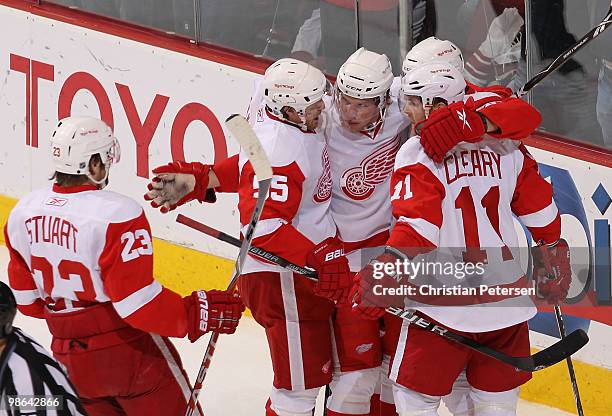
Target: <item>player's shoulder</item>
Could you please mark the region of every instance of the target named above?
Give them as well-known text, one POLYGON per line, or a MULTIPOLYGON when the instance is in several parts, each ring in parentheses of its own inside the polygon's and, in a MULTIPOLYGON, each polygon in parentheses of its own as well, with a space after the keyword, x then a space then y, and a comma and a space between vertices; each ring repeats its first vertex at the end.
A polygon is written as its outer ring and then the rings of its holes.
POLYGON ((256 123, 255 131, 268 158, 272 166, 285 166, 299 159, 305 151, 304 146, 304 141, 309 138, 303 136, 312 134, 317 135, 318 133, 303 132, 299 127, 277 120, 273 120, 269 118, 261 123, 256 123))
POLYGON ((52 192, 52 186, 48 186, 33 190, 27 194, 19 198, 14 208, 16 208, 29 205, 43 199, 52 192))
POLYGON ((28 211, 30 207, 40 206, 42 202, 46 200, 52 193, 52 186, 47 186, 47 187, 36 189, 21 197, 20 197, 10 213, 9 220, 14 217, 19 215, 24 212, 28 211))
POLYGON ((417 164, 422 164, 434 172, 437 170, 435 162, 427 156, 421 144, 419 136, 412 136, 402 144, 396 156, 394 170, 398 170, 404 167, 417 164))
POLYGON ((126 222, 136 218, 143 214, 144 211, 141 205, 137 201, 130 197, 110 190, 98 190, 90 193, 89 197, 93 200, 99 201, 99 205, 96 205, 95 214, 99 219, 103 219, 109 222, 114 223, 126 222))
POLYGON ((141 205, 133 199, 125 195, 109 190, 88 190, 67 193, 57 192, 51 187, 47 187, 30 192, 21 198, 11 212, 8 223, 17 223, 22 219, 34 215, 46 215, 52 212, 56 213, 50 215, 76 216, 94 223, 117 223, 128 222, 141 216, 144 211, 141 205))

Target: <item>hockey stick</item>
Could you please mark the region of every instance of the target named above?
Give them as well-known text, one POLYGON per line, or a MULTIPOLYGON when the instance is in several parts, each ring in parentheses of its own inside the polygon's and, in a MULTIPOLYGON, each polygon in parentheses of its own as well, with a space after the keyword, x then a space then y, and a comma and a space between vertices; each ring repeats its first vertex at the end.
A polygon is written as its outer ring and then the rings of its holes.
MULTIPOLYGON (((225 233, 217 230, 182 214, 178 214, 176 221, 177 222, 232 245, 239 248, 242 243, 241 240, 225 233)), ((247 251, 252 254, 292 271, 312 278, 316 280, 316 271, 302 268, 292 263, 285 259, 274 254, 251 245, 247 251)))
MULTIPOLYGON (((580 396, 576 377, 571 357, 567 357, 566 362, 574 396, 575 399, 578 416, 584 416, 581 400, 580 396)), ((566 332, 562 314, 561 310, 559 305, 555 305, 554 309, 557 322, 561 339, 564 339, 566 336, 566 332)))
POLYGON ((598 36, 612 24, 612 0, 611 0, 610 7, 606 15, 601 22, 592 29, 574 44, 560 55, 545 68, 524 84, 514 95, 519 98, 525 95, 543 79, 567 62, 574 54, 585 46, 589 42, 598 36))
MULTIPOLYGON (((267 197, 271 182, 272 170, 266 155, 257 137, 244 117, 235 114, 226 119, 226 126, 234 138, 240 143, 242 150, 248 157, 258 181, 258 196, 250 221, 244 234, 246 238, 237 246, 241 248, 235 264, 235 269, 226 291, 231 291, 235 288, 251 244, 256 226, 261 214, 267 197)), ((206 351, 192 390, 186 411, 186 416, 191 416, 196 408, 200 391, 212 359, 219 336, 219 332, 213 332, 207 346, 206 351)))
MULTIPOLYGON (((385 311, 410 322, 428 331, 433 332, 445 338, 465 346, 483 354, 522 370, 531 372, 541 370, 557 363, 567 358, 584 346, 588 341, 588 336, 583 330, 579 329, 573 332, 566 337, 547 348, 531 356, 523 357, 512 357, 478 343, 473 340, 430 322, 411 311, 395 307, 387 307, 385 311)), ((312 280, 316 280, 312 271, 291 263, 291 270, 300 274, 312 280)), ((274 259, 276 255, 263 249, 259 248, 253 254, 268 261, 278 264, 274 259)), ((222 233, 210 227, 202 225, 194 228, 216 238, 222 233)), ((239 247, 239 240, 232 242, 228 239, 222 240, 239 247)), ((196 223, 194 219, 190 223, 196 223)), ((190 225, 184 222, 185 225, 190 225)))
POLYGON ((360 0, 354 0, 354 5, 355 11, 354 9, 355 29, 355 50, 358 50, 361 46, 361 41, 360 8, 360 0))

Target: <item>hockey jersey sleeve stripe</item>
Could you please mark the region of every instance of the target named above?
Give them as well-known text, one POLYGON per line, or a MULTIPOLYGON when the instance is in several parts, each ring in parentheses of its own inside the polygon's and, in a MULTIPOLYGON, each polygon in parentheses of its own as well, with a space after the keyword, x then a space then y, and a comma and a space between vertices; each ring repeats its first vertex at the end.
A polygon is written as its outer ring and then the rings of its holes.
POLYGON ((163 291, 160 282, 155 281, 150 284, 133 293, 122 300, 117 302, 113 302, 113 306, 119 315, 124 318, 132 314, 150 302, 163 291))
POLYGON ((418 234, 433 244, 437 246, 439 242, 439 227, 432 223, 422 218, 409 218, 402 216, 396 221, 409 224, 418 234))
POLYGON ((558 209, 555 203, 553 202, 545 208, 536 212, 529 214, 519 216, 519 220, 527 227, 543 227, 548 225, 552 223, 556 218, 558 214, 558 209))
POLYGON ((31 290, 20 290, 12 289, 16 299, 17 305, 24 306, 31 305, 39 299, 39 293, 37 289, 31 290))

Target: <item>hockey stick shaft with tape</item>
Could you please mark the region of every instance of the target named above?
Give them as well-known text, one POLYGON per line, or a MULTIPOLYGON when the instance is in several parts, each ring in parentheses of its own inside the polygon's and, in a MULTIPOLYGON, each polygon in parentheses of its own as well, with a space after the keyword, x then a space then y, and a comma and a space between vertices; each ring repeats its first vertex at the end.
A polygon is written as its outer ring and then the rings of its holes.
MULTIPOLYGON (((239 248, 241 244, 241 240, 186 216, 180 213, 176 218, 176 222, 180 223, 208 235, 232 245, 239 248)), ((295 272, 316 280, 316 271, 300 267, 281 257, 255 246, 251 245, 248 252, 264 260, 268 261, 295 272)))
POLYGON ((563 65, 576 53, 591 41, 597 37, 609 27, 612 23, 612 0, 611 0, 609 9, 602 21, 581 38, 573 45, 561 54, 545 68, 525 83, 515 94, 519 98, 525 95, 545 78, 563 65))
MULTIPOLYGON (((395 307, 386 307, 386 312, 404 319, 424 329, 437 334, 481 353, 525 371, 537 371, 558 363, 577 351, 588 342, 588 337, 583 330, 574 331, 564 339, 541 351, 531 356, 523 357, 513 357, 492 349, 462 335, 430 322, 411 311, 395 307)), ((274 259, 280 257, 261 248, 251 253, 256 256, 287 268, 312 280, 316 280, 316 274, 311 270, 284 260, 289 266, 281 264, 274 259)), ((213 237, 229 243, 237 247, 240 245, 240 240, 236 239, 221 238, 222 232, 181 215, 181 223, 213 237)))
MULTIPOLYGON (((245 238, 239 245, 240 249, 232 278, 226 291, 233 291, 240 275, 254 235, 255 228, 260 217, 269 191, 272 175, 272 169, 265 153, 257 137, 244 117, 237 115, 232 115, 226 121, 226 126, 234 138, 240 143, 242 150, 247 156, 252 166, 258 181, 259 188, 257 200, 245 233, 245 238)), ((198 397, 212 359, 219 336, 219 332, 213 332, 209 341, 191 393, 186 412, 186 416, 191 416, 197 407, 198 397)))
MULTIPOLYGON (((584 413, 581 400, 576 377, 573 364, 571 357, 567 357, 566 362, 567 366, 573 393, 576 405, 577 411, 578 416, 584 416, 584 413)), ((566 333, 564 321, 562 313, 559 305, 555 305, 554 309, 560 335, 563 340, 566 336, 566 333)))

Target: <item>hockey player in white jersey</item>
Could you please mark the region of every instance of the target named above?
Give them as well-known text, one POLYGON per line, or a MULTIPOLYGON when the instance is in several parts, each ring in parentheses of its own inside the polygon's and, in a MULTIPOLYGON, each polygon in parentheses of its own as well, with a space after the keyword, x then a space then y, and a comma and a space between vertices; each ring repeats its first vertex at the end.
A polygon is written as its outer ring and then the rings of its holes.
MULTIPOLYGON (((387 243, 388 249, 356 276, 351 298, 355 301, 354 310, 363 316, 374 319, 385 314, 372 290, 374 283, 374 263, 408 259, 415 255, 415 250, 431 250, 444 247, 463 248, 466 252, 489 256, 482 279, 484 285, 509 287, 522 283, 524 276, 517 259, 511 251, 519 245, 511 213, 517 215, 553 261, 558 272, 556 279, 538 282, 548 301, 557 302, 565 298, 571 280, 567 244, 560 237, 560 216, 552 198, 552 188, 538 173, 536 163, 523 146, 517 147, 513 141, 486 137, 478 143, 462 143, 446 156, 441 163, 434 162, 426 154, 417 137, 413 137, 402 146, 396 158, 391 186, 391 200, 396 224, 387 243)), ((518 397, 518 387, 529 379, 530 375, 487 357, 471 353, 437 335, 403 323, 389 373, 394 383, 394 398, 400 416, 418 415, 436 416, 441 397, 449 393, 458 375, 465 369, 469 385, 470 411, 477 416, 515 416, 518 397)), ((422 301, 412 305, 429 319, 509 355, 522 356, 529 354, 527 320, 537 312, 530 301, 520 306, 503 306, 523 298, 506 297, 482 300, 472 306, 442 306, 438 303, 422 301)), ((414 69, 403 78, 404 109, 413 124, 423 121, 433 108, 443 108, 463 100, 466 85, 461 73, 451 65, 443 63, 430 63, 414 69)), ((394 278, 385 274, 381 280, 390 284, 397 284, 394 278)), ((465 118, 464 129, 471 129, 470 120, 465 118)))
MULTIPOLYGON (((440 111, 420 124, 418 128, 420 136, 420 140, 427 155, 435 161, 439 162, 443 159, 447 152, 460 142, 475 142, 481 140, 484 132, 489 133, 489 137, 506 139, 510 138, 518 140, 523 139, 534 130, 540 121, 539 117, 533 118, 534 108, 524 101, 513 97, 511 89, 498 85, 493 85, 482 87, 466 82, 465 95, 474 99, 474 105, 464 105, 461 101, 455 105, 456 109, 470 117, 474 120, 474 129, 468 131, 458 130, 452 111, 440 111), (496 104, 489 108, 484 105, 490 102, 496 104), (480 109, 477 113, 476 108, 480 109)), ((430 37, 417 44, 409 51, 404 60, 402 70, 404 74, 425 63, 437 61, 449 63, 464 74, 464 62, 462 53, 455 44, 447 40, 430 37)))
MULTIPOLYGON (((325 170, 320 182, 317 199, 329 205, 335 202, 332 193, 341 194, 346 206, 361 220, 371 217, 367 228, 349 233, 355 220, 344 216, 339 238, 349 242, 354 272, 360 269, 359 248, 380 246, 386 240, 391 219, 390 205, 372 201, 387 201, 388 184, 395 154, 400 144, 398 133, 407 126, 407 120, 394 105, 389 91, 393 77, 389 61, 385 56, 361 49, 344 64, 343 81, 348 89, 355 88, 351 96, 336 92, 336 98, 342 101, 342 110, 336 109, 327 96, 321 95, 321 103, 328 102, 321 117, 327 142, 322 154, 325 170), (331 143, 328 134, 335 134, 336 128, 344 130, 348 138, 331 143), (367 76, 366 84, 360 85, 347 77, 367 76), (346 158, 351 158, 335 167, 338 158, 346 158), (361 147, 356 151, 352 140, 358 141, 361 147), (344 115, 341 122, 339 111, 344 115), (334 147, 333 157, 329 152, 334 147), (374 191, 377 199, 372 196, 374 191)), ((378 378, 381 350, 378 324, 357 318, 350 313, 350 308, 340 303, 334 309, 334 352, 336 366, 329 368, 330 376, 333 369, 332 394, 328 403, 328 415, 368 415, 370 398, 378 378)), ((218 192, 236 192, 240 181, 237 155, 211 166, 196 163, 184 164, 179 162, 153 170, 160 176, 153 181, 145 198, 166 212, 192 199, 207 202, 215 201, 211 187, 218 192), (185 189, 183 183, 190 183, 185 189)), ((270 124, 270 110, 279 105, 270 101, 271 90, 265 76, 251 104, 250 123, 257 129, 270 124)), ((295 258, 296 247, 283 244, 268 249, 288 259, 295 258)), ((343 282, 334 283, 337 291, 346 290, 343 282)), ((313 222, 301 222, 301 228, 307 227, 313 222)), ((306 130, 312 136, 311 143, 316 136, 306 130)), ((279 117, 278 108, 274 117, 279 117)), ((316 129, 319 135, 323 129, 316 129)), ((379 415, 377 409, 372 414, 379 415)), ((299 118, 293 121, 300 124, 299 118)))
MULTIPOLYGON (((326 125, 326 135, 331 160, 332 182, 332 197, 331 208, 352 269, 356 272, 380 251, 387 238, 393 220, 388 195, 393 164, 400 145, 407 137, 410 122, 398 104, 399 78, 393 78, 389 61, 386 56, 361 48, 349 57, 338 73, 334 98, 334 106, 328 110, 330 121, 326 125), (357 220, 359 227, 353 226, 357 220)), ((512 103, 500 102, 500 97, 493 93, 483 94, 477 99, 485 99, 486 103, 495 103, 482 118, 491 132, 499 128, 489 117, 499 120, 504 132, 508 131, 510 125, 522 115, 523 109, 509 108, 512 103)), ((341 334, 349 328, 362 335, 359 343, 372 342, 376 339, 377 327, 375 323, 369 324, 348 315, 348 307, 338 307, 336 314, 336 331, 341 334)), ((463 65, 460 51, 448 41, 440 45, 435 41, 437 51, 428 46, 414 51, 420 60, 448 60, 459 66, 463 65)), ((384 372, 398 332, 400 323, 398 318, 385 315, 384 322, 383 352, 384 372)), ((389 388, 383 388, 381 400, 374 393, 371 412, 375 412, 380 400, 380 412, 383 416, 396 414, 389 388)), ((344 346, 345 356, 339 355, 340 367, 344 360, 354 362, 360 358, 364 364, 363 355, 350 355, 357 345, 344 346)), ((369 385, 364 381, 372 378, 371 370, 360 368, 362 386, 369 385)), ((363 388, 362 399, 368 395, 368 389, 363 388)), ((332 399, 330 405, 332 409, 337 405, 332 399)), ((373 348, 369 353, 381 354, 373 348)), ((355 377, 354 373, 344 377, 355 377)), ((342 374, 339 378, 342 387, 342 374)))
POLYGON ((65 365, 89 415, 157 415, 182 414, 186 409, 190 388, 177 352, 167 337, 188 337, 193 342, 208 331, 234 332, 244 307, 237 295, 220 291, 196 291, 184 298, 153 280, 153 247, 150 227, 142 207, 131 198, 103 189, 108 182, 111 165, 119 160, 119 145, 110 128, 102 120, 86 117, 68 117, 59 122, 51 138, 50 154, 55 171, 53 186, 34 191, 20 199, 10 215, 4 232, 10 256, 8 269, 9 281, 16 295, 18 308, 22 313, 45 320, 53 337, 52 350, 56 358, 65 365))
MULTIPOLYGON (((409 122, 397 105, 398 79, 394 79, 390 62, 386 55, 360 48, 341 66, 336 81, 333 104, 328 110, 328 122, 325 130, 331 161, 332 194, 331 209, 347 254, 353 273, 357 271, 379 252, 388 238, 392 220, 391 207, 388 201, 388 193, 394 160, 402 141, 407 138, 409 122)), ((342 401, 349 395, 358 414, 395 414, 394 405, 382 403, 383 409, 379 410, 379 397, 376 387, 379 381, 383 346, 381 342, 379 323, 358 318, 350 313, 350 305, 337 306, 334 324, 338 342, 338 361, 331 392, 345 390, 347 395, 333 395, 328 402, 329 410, 339 411, 347 407, 342 401), (373 345, 363 353, 359 345, 373 345)), ((399 323, 390 317, 385 328, 385 339, 393 330, 393 326, 399 330, 399 323)))
MULTIPOLYGON (((342 303, 346 300, 347 284, 350 279, 348 263, 344 256, 334 258, 333 253, 342 248, 342 244, 336 237, 337 231, 329 209, 331 196, 330 163, 325 138, 321 129, 327 80, 319 70, 305 63, 285 58, 271 66, 266 72, 262 85, 266 108, 263 118, 255 121, 254 130, 260 139, 271 163, 274 174, 271 196, 264 208, 253 243, 300 265, 307 264, 318 271, 319 281, 316 285, 279 267, 249 259, 239 283, 241 293, 257 320, 265 327, 272 355, 275 378, 267 412, 268 416, 310 415, 320 386, 330 383, 333 368, 332 333, 328 322, 335 307, 332 300, 342 303)), ((242 224, 247 224, 253 202, 252 171, 241 154, 240 158, 239 205, 242 224)))

